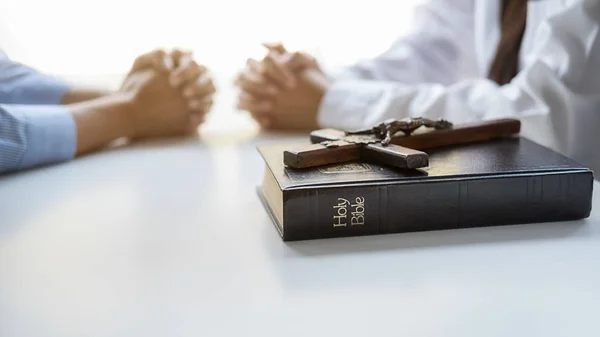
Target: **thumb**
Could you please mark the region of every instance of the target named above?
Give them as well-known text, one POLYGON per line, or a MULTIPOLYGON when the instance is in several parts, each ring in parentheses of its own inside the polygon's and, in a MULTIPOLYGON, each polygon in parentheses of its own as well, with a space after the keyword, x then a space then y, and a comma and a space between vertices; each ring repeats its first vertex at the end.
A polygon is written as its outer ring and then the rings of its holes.
POLYGON ((170 54, 170 56, 172 60, 173 68, 176 68, 183 64, 184 64, 189 61, 193 54, 192 52, 187 50, 183 50, 179 48, 175 48, 170 54))
POLYGON ((278 53, 283 54, 287 53, 287 51, 283 45, 279 42, 275 43, 262 43, 262 45, 270 51, 273 51, 278 53))
POLYGON ((300 52, 296 52, 292 54, 287 54, 285 58, 284 63, 290 70, 295 71, 301 70, 309 68, 318 68, 317 62, 313 57, 306 53, 300 52))

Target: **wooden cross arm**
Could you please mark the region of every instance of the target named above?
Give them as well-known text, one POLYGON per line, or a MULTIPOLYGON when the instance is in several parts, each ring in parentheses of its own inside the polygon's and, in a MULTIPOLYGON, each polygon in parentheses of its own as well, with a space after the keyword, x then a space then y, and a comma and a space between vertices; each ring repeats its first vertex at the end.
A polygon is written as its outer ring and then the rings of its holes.
POLYGON ((336 147, 327 147, 319 143, 315 144, 311 144, 298 148, 294 148, 284 151, 284 164, 293 168, 304 168, 331 164, 357 160, 361 159, 361 145, 358 144, 348 143, 344 141, 333 141, 330 143, 337 145, 336 147))
POLYGON ((490 121, 478 122, 469 124, 455 125, 449 129, 434 130, 430 129, 418 130, 409 136, 397 136, 392 138, 391 144, 384 146, 378 143, 366 145, 353 143, 342 140, 347 135, 344 131, 332 129, 324 129, 313 131, 310 136, 313 144, 305 147, 284 151, 284 164, 293 168, 303 168, 359 160, 371 160, 401 168, 416 168, 428 166, 429 162, 427 154, 420 151, 426 149, 452 145, 457 145, 484 141, 511 136, 520 132, 520 121, 515 119, 501 119, 490 121), (338 145, 333 147, 329 147, 319 144, 323 142, 338 145))
POLYGON ((330 141, 336 147, 327 147, 321 144, 312 144, 298 148, 284 151, 284 164, 293 168, 303 168, 361 160, 372 161, 400 168, 416 168, 425 167, 429 165, 428 155, 423 152, 391 144, 387 146, 383 146, 380 144, 371 144, 367 145, 351 143, 343 141, 330 141))
MULTIPOLYGON (((415 131, 412 135, 407 137, 399 136, 393 138, 390 143, 413 149, 423 150, 433 148, 452 145, 458 145, 491 140, 499 138, 511 136, 520 132, 520 121, 515 119, 499 119, 497 120, 487 121, 456 125, 449 129, 437 130, 428 129, 415 131)), ((341 138, 345 136, 343 131, 332 129, 323 129, 313 131, 310 135, 311 143, 316 143, 341 138)))
POLYGON ((379 144, 370 144, 362 148, 361 158, 365 160, 388 165, 400 168, 408 168, 410 169, 426 167, 429 165, 429 156, 425 153, 421 151, 408 148, 393 144, 390 144, 386 146, 379 144))

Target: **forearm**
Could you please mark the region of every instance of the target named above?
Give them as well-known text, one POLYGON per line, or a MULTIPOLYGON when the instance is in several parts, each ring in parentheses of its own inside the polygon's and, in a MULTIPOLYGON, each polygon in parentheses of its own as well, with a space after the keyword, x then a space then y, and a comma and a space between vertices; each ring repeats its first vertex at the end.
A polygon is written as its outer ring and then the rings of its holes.
POLYGON ((106 90, 99 90, 78 88, 74 88, 65 93, 61 100, 61 104, 66 105, 78 103, 96 99, 107 96, 113 94, 113 92, 106 90))
POLYGON ((42 165, 56 163, 70 160, 76 155, 82 155, 102 147, 114 140, 133 135, 130 115, 134 108, 130 98, 123 94, 115 94, 84 102, 65 106, 61 105, 0 105, 0 174, 8 172, 32 168, 42 165))
POLYGON ((546 93, 552 93, 555 98, 554 108, 566 110, 569 99, 568 89, 557 83, 555 75, 550 72, 543 74, 538 68, 533 71, 523 73, 512 84, 500 86, 493 82, 485 79, 463 81, 451 86, 445 86, 437 84, 408 85, 389 82, 367 81, 348 81, 334 82, 325 95, 319 108, 318 121, 321 126, 350 129, 370 127, 387 119, 400 119, 408 117, 443 118, 455 123, 464 123, 473 121, 512 117, 517 118, 533 115, 547 114, 553 108, 544 97, 546 93), (529 85, 537 78, 546 78, 545 83, 536 83, 537 87, 529 85))
POLYGON ((84 102, 68 105, 68 107, 74 118, 77 130, 77 138, 76 155, 82 155, 98 149, 117 139, 132 136, 133 130, 130 116, 133 108, 130 97, 124 94, 112 94, 114 95, 105 96, 84 102))

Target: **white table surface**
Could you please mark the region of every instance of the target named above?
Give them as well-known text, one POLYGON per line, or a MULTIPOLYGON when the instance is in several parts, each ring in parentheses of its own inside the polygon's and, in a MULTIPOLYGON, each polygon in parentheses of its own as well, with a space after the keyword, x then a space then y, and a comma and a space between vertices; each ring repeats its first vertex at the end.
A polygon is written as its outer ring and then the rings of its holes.
POLYGON ((600 201, 596 192, 592 217, 584 221, 283 243, 254 192, 263 175, 263 163, 255 148, 258 143, 292 141, 292 137, 246 134, 230 139, 224 135, 204 133, 197 139, 151 141, 88 156, 69 163, 0 178, 0 337, 92 336, 453 336, 497 336, 600 336, 600 201))

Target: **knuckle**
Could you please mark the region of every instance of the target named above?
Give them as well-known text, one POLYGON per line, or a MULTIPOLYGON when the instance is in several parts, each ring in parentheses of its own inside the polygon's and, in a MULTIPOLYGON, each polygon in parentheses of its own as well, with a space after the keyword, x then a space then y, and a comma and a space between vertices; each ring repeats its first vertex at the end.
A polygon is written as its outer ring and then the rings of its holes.
POLYGON ((201 75, 201 69, 199 65, 193 60, 191 60, 187 67, 192 76, 197 76, 201 75))
POLYGON ((183 61, 182 63, 189 66, 195 64, 195 61, 191 54, 187 53, 184 53, 182 56, 183 61))
POLYGON ((194 75, 200 79, 204 74, 205 73, 202 67, 196 63, 193 64, 193 69, 194 75))
POLYGON ((165 51, 162 49, 156 49, 154 50, 150 53, 151 55, 161 57, 165 55, 165 51))
POLYGON ((263 117, 263 116, 260 112, 255 110, 256 109, 252 109, 248 110, 251 115, 254 119, 258 119, 263 117))
POLYGON ((245 102, 250 101, 253 99, 252 95, 248 92, 244 90, 239 93, 239 95, 238 100, 241 101, 245 102))
POLYGON ((202 107, 200 102, 196 100, 189 102, 189 106, 191 110, 198 110, 202 107))
POLYGON ((196 97, 200 92, 201 94, 201 88, 200 88, 196 85, 188 85, 184 90, 184 92, 190 92, 191 95, 188 97, 196 97))
POLYGON ((276 63, 275 57, 273 53, 270 53, 266 55, 263 60, 263 63, 267 65, 272 65, 276 63))
POLYGON ((281 54, 271 51, 273 52, 270 52, 268 56, 269 56, 270 60, 272 60, 272 62, 277 64, 278 63, 282 63, 280 62, 281 58, 286 54, 281 54))
POLYGON ((147 55, 139 55, 141 56, 137 56, 134 61, 134 64, 140 64, 144 62, 144 61, 147 57, 147 55))
POLYGON ((265 76, 268 72, 268 67, 262 64, 258 67, 257 66, 256 73, 260 76, 265 76))
POLYGON ((294 52, 292 56, 291 55, 291 60, 294 61, 299 61, 306 60, 306 56, 303 53, 299 52, 294 52))
POLYGON ((210 94, 211 93, 217 92, 216 91, 216 87, 213 81, 211 81, 213 80, 209 81, 209 86, 208 86, 210 94))
POLYGON ((245 71, 250 72, 258 72, 258 69, 262 67, 262 63, 253 59, 248 59, 248 60, 246 63, 245 71))
POLYGON ((243 88, 247 85, 247 81, 246 74, 244 73, 239 73, 235 81, 238 87, 243 88))
POLYGON ((194 68, 186 67, 185 68, 181 68, 180 75, 185 81, 187 81, 194 77, 195 73, 193 69, 194 68))
POLYGON ((244 84, 246 89, 247 89, 251 91, 256 91, 256 89, 261 87, 261 84, 251 79, 246 78, 246 80, 244 84))
POLYGON ((242 72, 235 74, 233 81, 234 86, 238 86, 239 87, 242 80, 243 74, 242 72))

